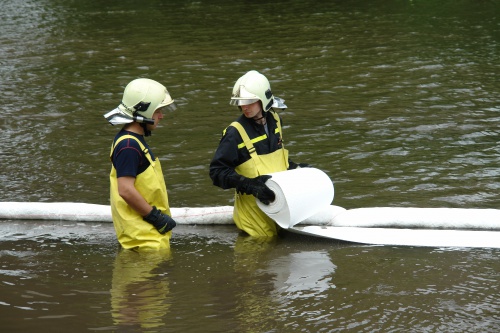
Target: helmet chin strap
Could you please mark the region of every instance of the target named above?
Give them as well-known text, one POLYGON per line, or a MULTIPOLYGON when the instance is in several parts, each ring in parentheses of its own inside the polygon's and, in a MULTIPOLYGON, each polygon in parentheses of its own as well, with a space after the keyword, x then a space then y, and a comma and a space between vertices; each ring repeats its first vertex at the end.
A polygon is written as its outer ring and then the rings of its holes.
POLYGON ((147 127, 147 123, 140 123, 144 131, 144 136, 149 137, 147 136, 151 136, 151 129, 150 131, 147 127))
MULTIPOLYGON (((262 113, 261 117, 257 118, 252 118, 255 122, 259 123, 259 121, 266 118, 267 113, 266 111, 262 111, 262 113)), ((263 124, 265 124, 264 122, 263 124)))
POLYGON ((133 120, 140 124, 144 131, 144 136, 146 136, 146 137, 151 135, 151 132, 147 127, 148 124, 154 124, 154 120, 140 116, 138 112, 136 110, 133 115, 133 120))

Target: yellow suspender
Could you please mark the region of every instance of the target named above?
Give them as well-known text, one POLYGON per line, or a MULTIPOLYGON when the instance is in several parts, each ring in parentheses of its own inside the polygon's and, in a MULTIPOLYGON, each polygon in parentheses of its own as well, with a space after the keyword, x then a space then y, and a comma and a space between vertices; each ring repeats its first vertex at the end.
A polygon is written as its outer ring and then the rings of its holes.
MULTIPOLYGON (((260 141, 266 138, 266 135, 259 136, 251 140, 243 127, 239 122, 233 122, 229 125, 236 128, 242 138, 244 146, 246 146, 251 158, 255 163, 258 171, 260 170, 261 162, 259 158, 253 143, 260 141)), ((279 132, 282 140, 283 140, 283 136, 280 119, 276 112, 271 112, 277 124, 277 127, 275 132, 279 132)), ((242 148, 241 143, 237 148, 242 148)), ((284 145, 282 141, 282 149, 284 149, 284 145)), ((285 165, 289 165, 286 163, 289 161, 285 161, 285 165)))
POLYGON ((250 155, 256 166, 257 170, 260 170, 261 163, 258 155, 252 141, 249 137, 248 135, 241 124, 237 122, 234 122, 229 125, 235 127, 238 131, 243 140, 244 143, 250 155))

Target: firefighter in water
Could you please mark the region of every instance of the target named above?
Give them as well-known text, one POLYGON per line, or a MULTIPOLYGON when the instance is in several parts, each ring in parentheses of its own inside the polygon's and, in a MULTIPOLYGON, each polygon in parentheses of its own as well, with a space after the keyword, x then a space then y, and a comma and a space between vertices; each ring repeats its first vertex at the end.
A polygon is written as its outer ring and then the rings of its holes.
POLYGON ((112 163, 110 175, 110 199, 113 221, 118 241, 124 249, 150 250, 170 248, 171 230, 177 225, 171 216, 166 187, 160 163, 151 150, 145 140, 158 125, 166 109, 175 109, 174 101, 165 86, 151 79, 142 78, 131 81, 125 88, 121 104, 116 108, 103 116, 113 125, 124 125, 116 135, 111 146, 110 158, 112 163))
POLYGON ((224 130, 220 143, 210 164, 210 174, 213 184, 224 189, 236 188, 233 216, 234 222, 238 228, 253 237, 272 237, 278 234, 279 226, 260 209, 256 202, 256 198, 266 205, 275 200, 275 194, 265 183, 271 176, 267 174, 308 166, 305 164, 297 164, 288 159, 288 151, 284 146, 281 119, 274 109, 285 109, 284 100, 274 96, 267 78, 259 72, 252 70, 240 77, 236 82, 233 88, 230 104, 238 107, 242 114, 224 130))

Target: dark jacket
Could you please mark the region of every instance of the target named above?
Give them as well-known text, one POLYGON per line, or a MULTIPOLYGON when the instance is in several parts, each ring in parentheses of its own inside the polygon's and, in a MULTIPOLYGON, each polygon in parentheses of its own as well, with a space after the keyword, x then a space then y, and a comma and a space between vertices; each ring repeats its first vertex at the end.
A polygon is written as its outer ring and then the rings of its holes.
MULTIPOLYGON (((232 126, 228 126, 224 132, 214 156, 210 164, 210 168, 209 173, 214 185, 218 186, 224 189, 235 187, 234 179, 240 178, 235 170, 236 167, 250 159, 250 155, 237 129, 232 126)), ((247 118, 242 114, 236 121, 242 125, 251 140, 257 138, 261 139, 253 143, 258 155, 268 154, 282 148, 282 137, 280 132, 276 133, 277 125, 276 121, 271 113, 273 110, 265 112, 266 122, 268 129, 268 135, 263 125, 258 124, 252 119, 247 118)))

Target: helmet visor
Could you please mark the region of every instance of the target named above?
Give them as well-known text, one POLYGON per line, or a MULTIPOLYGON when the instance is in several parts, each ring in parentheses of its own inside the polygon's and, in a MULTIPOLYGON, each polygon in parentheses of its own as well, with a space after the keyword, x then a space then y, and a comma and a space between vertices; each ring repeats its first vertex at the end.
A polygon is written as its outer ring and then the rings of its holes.
POLYGON ((234 98, 233 96, 230 101, 230 105, 240 106, 252 104, 260 100, 258 99, 239 98, 234 98))
POLYGON ((240 106, 252 104, 260 100, 258 96, 248 91, 247 90, 245 86, 240 86, 237 92, 233 94, 230 101, 230 105, 233 105, 240 106))
POLYGON ((162 102, 155 108, 157 109, 162 108, 166 106, 168 106, 174 104, 173 109, 174 111, 176 108, 176 107, 173 100, 168 92, 169 91, 166 91, 166 95, 162 102))
POLYGON ((161 105, 156 109, 161 109, 163 111, 175 111, 177 108, 176 104, 172 101, 173 102, 167 105, 161 105))

